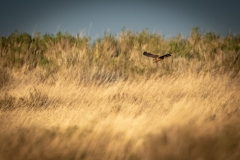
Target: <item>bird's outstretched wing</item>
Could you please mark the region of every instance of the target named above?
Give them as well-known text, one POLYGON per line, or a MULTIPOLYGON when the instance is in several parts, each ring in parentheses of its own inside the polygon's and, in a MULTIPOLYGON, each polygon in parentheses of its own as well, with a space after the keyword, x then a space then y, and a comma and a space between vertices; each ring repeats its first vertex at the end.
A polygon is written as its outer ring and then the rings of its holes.
POLYGON ((158 58, 159 56, 160 55, 156 55, 146 52, 144 52, 143 55, 149 57, 154 58, 158 58))
POLYGON ((171 53, 167 54, 166 54, 159 57, 159 58, 164 59, 166 57, 172 56, 171 55, 171 53))

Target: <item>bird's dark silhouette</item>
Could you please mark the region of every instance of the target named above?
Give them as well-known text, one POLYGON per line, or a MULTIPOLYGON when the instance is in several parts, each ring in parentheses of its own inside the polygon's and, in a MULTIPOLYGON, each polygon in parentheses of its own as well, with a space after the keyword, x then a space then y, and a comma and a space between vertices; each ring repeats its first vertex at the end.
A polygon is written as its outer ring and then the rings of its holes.
POLYGON ((143 55, 154 59, 152 60, 156 63, 162 60, 166 57, 172 56, 171 55, 171 53, 166 54, 161 56, 152 54, 147 52, 144 52, 143 55))

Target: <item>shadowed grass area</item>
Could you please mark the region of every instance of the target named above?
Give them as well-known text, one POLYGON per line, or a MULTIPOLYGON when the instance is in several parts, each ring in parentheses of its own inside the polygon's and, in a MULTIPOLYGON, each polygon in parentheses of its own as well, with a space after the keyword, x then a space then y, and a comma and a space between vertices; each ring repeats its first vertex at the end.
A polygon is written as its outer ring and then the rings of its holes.
POLYGON ((78 35, 74 37, 68 34, 44 35, 36 34, 33 38, 25 34, 14 33, 7 37, 1 37, 0 104, 0 159, 16 159, 20 160, 41 159, 128 159, 216 159, 220 160, 230 159, 234 160, 240 158, 240 113, 239 106, 240 102, 239 59, 239 36, 230 35, 222 38, 213 33, 201 33, 198 28, 194 28, 189 37, 183 38, 179 35, 175 37, 165 39, 160 34, 150 33, 146 30, 136 33, 124 30, 120 34, 115 36, 105 32, 104 38, 96 39, 92 45, 89 38, 78 35), (162 54, 172 50, 174 55, 157 64, 142 55, 143 50, 158 54, 162 54))

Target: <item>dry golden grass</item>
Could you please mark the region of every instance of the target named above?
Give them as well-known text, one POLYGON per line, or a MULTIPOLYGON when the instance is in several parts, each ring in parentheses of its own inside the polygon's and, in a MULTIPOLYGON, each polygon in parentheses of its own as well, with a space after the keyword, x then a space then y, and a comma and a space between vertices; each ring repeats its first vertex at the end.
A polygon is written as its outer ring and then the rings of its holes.
POLYGON ((7 106, 0 111, 0 159, 99 159, 234 159, 240 158, 240 114, 239 107, 240 83, 237 78, 232 78, 226 74, 220 75, 186 74, 144 77, 134 78, 126 80, 118 79, 112 82, 108 81, 104 83, 83 83, 75 78, 78 71, 65 70, 48 79, 49 80, 41 83, 38 74, 41 70, 36 70, 26 75, 19 72, 12 72, 12 78, 11 85, 7 85, 1 89, 1 100, 7 106))
POLYGON ((157 34, 151 34, 147 30, 137 33, 123 30, 117 37, 107 34, 90 45, 88 37, 74 37, 68 34, 63 35, 59 33, 55 36, 45 35, 41 38, 38 34, 33 38, 27 34, 19 34, 15 32, 8 37, 0 37, 0 160, 32 160, 45 159, 49 160, 112 159, 174 160, 179 159, 190 160, 194 159, 199 160, 240 160, 240 112, 239 108, 240 100, 240 44, 240 36, 230 36, 222 38, 212 33, 200 34, 197 27, 192 31, 190 36, 184 39, 180 35, 166 40, 157 34), (173 55, 157 65, 142 55, 143 50, 158 54, 166 53, 171 50, 173 55))

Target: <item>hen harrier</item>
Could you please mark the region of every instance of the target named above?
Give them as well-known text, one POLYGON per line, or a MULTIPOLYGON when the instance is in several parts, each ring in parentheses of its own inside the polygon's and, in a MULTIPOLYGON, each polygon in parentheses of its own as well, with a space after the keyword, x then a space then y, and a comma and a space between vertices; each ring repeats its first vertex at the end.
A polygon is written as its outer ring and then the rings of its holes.
POLYGON ((153 58, 153 61, 156 63, 162 60, 166 57, 172 56, 171 55, 171 53, 166 54, 161 56, 152 54, 147 52, 144 52, 143 55, 149 57, 153 58))

